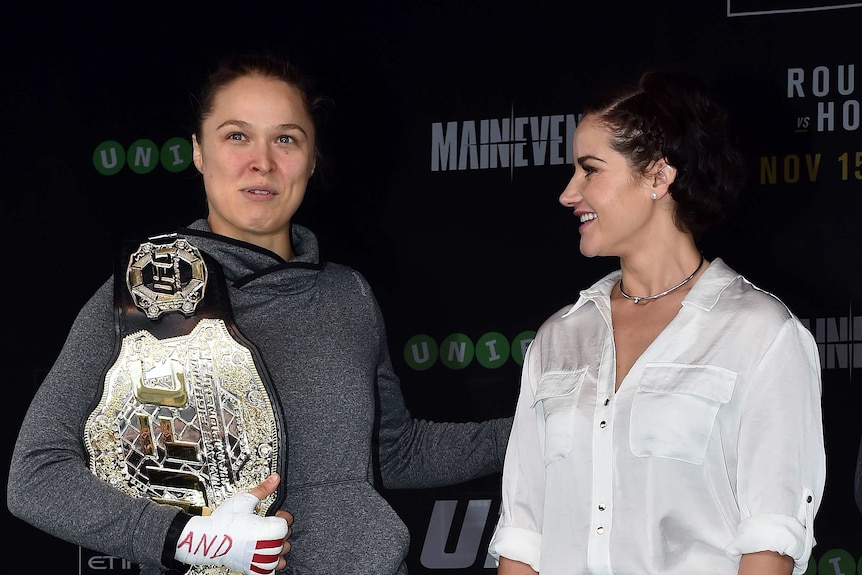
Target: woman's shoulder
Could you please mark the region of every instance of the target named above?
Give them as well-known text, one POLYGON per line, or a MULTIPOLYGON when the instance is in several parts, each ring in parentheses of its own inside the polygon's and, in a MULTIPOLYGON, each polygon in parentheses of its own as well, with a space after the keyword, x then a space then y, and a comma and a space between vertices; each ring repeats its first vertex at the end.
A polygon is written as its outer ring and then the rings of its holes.
POLYGON ((778 332, 790 324, 801 326, 801 322, 788 305, 782 300, 780 296, 758 285, 743 275, 737 274, 720 294, 716 311, 722 311, 731 315, 737 321, 745 324, 746 332, 761 331, 768 333, 778 332))
POLYGON ((345 289, 358 292, 361 295, 372 295, 372 290, 371 285, 365 276, 356 269, 348 265, 334 262, 325 262, 321 270, 321 278, 328 283, 334 288, 345 289))

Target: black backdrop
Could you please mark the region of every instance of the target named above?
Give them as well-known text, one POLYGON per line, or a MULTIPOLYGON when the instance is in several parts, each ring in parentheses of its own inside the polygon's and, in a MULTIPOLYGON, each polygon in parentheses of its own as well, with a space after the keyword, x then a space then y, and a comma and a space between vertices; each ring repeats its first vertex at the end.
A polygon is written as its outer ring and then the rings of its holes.
MULTIPOLYGON (((6 463, 26 405, 59 350, 77 310, 106 277, 121 241, 173 230, 203 214, 203 192, 196 170, 175 168, 170 151, 144 171, 134 166, 136 143, 146 139, 157 152, 176 138, 188 140, 192 116, 191 95, 218 54, 267 45, 288 49, 336 103, 324 137, 328 160, 296 219, 318 232, 325 258, 351 265, 369 277, 386 316, 392 351, 410 408, 420 418, 464 420, 511 414, 517 393, 520 343, 547 317, 617 263, 579 256, 576 223, 556 202, 572 168, 566 151, 572 118, 595 90, 630 80, 646 67, 669 67, 693 72, 712 84, 732 109, 741 129, 751 177, 742 205, 701 244, 708 258, 720 257, 761 287, 778 294, 810 327, 821 347, 828 468, 827 487, 817 525, 817 543, 808 573, 862 574, 862 517, 855 506, 851 484, 862 427, 859 415, 862 356, 862 137, 862 51, 859 40, 862 4, 805 0, 554 3, 470 1, 341 3, 248 2, 222 8, 216 3, 44 6, 37 2, 4 4, 2 102, 4 111, 2 229, 7 265, 2 290, 7 329, 2 359, 7 393, 3 456, 6 463), (442 350, 451 335, 477 350, 460 362, 410 360, 422 341, 442 350), (111 176, 96 161, 102 153, 132 154, 111 176), (510 355, 483 356, 489 338, 510 355)), ((411 573, 490 573, 485 551, 498 508, 499 476, 445 489, 386 493, 412 532, 411 573)), ((52 573, 134 572, 132 565, 52 540, 5 512, 4 528, 24 535, 15 550, 31 558, 50 550, 52 573)))

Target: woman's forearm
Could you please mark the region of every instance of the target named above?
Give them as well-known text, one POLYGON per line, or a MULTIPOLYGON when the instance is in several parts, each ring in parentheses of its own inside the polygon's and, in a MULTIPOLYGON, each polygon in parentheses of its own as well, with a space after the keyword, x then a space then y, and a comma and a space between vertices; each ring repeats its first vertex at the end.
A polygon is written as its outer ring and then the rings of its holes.
POLYGON ((755 553, 742 555, 738 571, 738 575, 791 575, 794 565, 794 561, 791 557, 770 551, 764 551, 755 553))
POLYGON ((504 557, 500 557, 497 575, 538 575, 538 572, 535 571, 527 564, 508 559, 504 557))

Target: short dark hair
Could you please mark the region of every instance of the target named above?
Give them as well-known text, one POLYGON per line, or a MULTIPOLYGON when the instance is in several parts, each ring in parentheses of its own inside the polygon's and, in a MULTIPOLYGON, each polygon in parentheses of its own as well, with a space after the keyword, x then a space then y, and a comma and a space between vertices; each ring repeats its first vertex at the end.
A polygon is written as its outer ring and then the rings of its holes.
POLYGON ((705 85, 691 76, 681 72, 651 70, 644 73, 636 84, 606 92, 584 109, 584 115, 591 114, 611 132, 611 147, 626 157, 633 172, 644 175, 657 160, 664 158, 678 171, 669 191, 676 204, 674 220, 678 228, 699 237, 724 215, 737 199, 746 179, 745 164, 734 133, 728 111, 705 85))

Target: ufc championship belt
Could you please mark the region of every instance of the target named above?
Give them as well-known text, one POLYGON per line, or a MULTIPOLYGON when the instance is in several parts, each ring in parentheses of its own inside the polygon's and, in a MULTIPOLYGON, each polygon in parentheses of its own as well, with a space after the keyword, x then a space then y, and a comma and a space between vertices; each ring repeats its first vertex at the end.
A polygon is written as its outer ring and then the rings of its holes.
MULTIPOLYGON (((275 471, 286 468, 287 447, 280 405, 257 349, 236 328, 221 266, 182 237, 174 234, 150 238, 129 255, 122 254, 114 277, 118 343, 114 362, 106 371, 100 401, 85 423, 84 438, 93 475, 131 495, 179 506, 191 514, 205 515, 234 494, 249 490, 275 471)), ((280 507, 285 495, 282 487, 262 501, 256 511, 261 515, 273 515, 280 507)), ((187 574, 225 575, 232 572, 225 567, 192 566, 187 574)))

